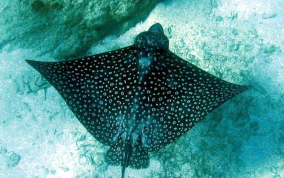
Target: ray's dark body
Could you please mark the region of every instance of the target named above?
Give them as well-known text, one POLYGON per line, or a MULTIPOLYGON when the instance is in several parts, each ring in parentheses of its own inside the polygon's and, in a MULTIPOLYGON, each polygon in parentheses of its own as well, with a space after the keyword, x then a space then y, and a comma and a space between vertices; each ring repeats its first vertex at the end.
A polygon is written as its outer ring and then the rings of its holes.
POLYGON ((174 141, 192 128, 195 124, 220 105, 236 95, 248 89, 250 87, 233 84, 220 79, 198 68, 169 51, 169 42, 160 24, 155 24, 146 32, 141 33, 136 37, 134 45, 117 50, 73 60, 61 62, 43 62, 28 60, 26 61, 42 74, 56 89, 79 120, 92 135, 102 143, 111 147, 106 154, 106 160, 110 165, 122 165, 122 177, 124 177, 125 167, 131 167, 137 169, 149 167, 149 159, 148 152, 160 149, 174 141))

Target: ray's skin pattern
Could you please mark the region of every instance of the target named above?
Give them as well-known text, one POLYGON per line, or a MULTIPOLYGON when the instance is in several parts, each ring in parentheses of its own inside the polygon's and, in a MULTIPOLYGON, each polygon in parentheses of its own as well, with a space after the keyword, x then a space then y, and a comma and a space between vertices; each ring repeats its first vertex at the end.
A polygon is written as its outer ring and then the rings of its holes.
POLYGON ((162 26, 158 23, 151 26, 149 30, 141 33, 137 36, 133 45, 121 49, 73 60, 61 62, 44 62, 25 60, 39 72, 53 85, 82 124, 100 142, 110 147, 106 154, 105 159, 109 165, 122 165, 122 177, 124 177, 125 168, 129 167, 137 169, 147 168, 150 162, 148 152, 160 149, 174 141, 188 131, 203 118, 213 110, 231 98, 248 89, 250 86, 243 86, 230 83, 216 77, 191 64, 169 51, 169 40, 164 34, 162 26))

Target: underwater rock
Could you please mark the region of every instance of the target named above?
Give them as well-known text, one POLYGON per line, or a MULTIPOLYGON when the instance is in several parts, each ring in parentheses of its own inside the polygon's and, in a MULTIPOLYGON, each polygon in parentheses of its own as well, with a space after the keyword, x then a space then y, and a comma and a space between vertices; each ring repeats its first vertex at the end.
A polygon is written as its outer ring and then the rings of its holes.
MULTIPOLYGON (((17 154, 13 152, 4 152, 6 153, 1 153, 1 158, 2 156, 3 161, 7 168, 9 168, 17 166, 21 158, 20 155, 17 154)), ((6 148, 5 150, 7 151, 6 148)))
POLYGON ((18 48, 26 48, 35 50, 43 54, 50 53, 54 58, 65 59, 78 56, 84 54, 88 48, 97 41, 111 34, 121 34, 138 22, 144 20, 155 6, 161 0, 145 1, 140 0, 136 1, 132 0, 108 1, 109 0, 78 1, 39 0, 26 0, 22 1, 10 1, 5 3, 1 9, 0 13, 1 17, 0 22, 2 28, 0 36, 0 49, 9 44, 11 50, 18 48))
POLYGON ((39 92, 39 93, 45 101, 45 91, 42 89, 45 89, 49 87, 50 85, 42 76, 38 75, 37 76, 33 76, 33 78, 32 79, 27 81, 25 80, 21 77, 12 77, 11 80, 14 84, 15 91, 17 94, 24 95, 31 92, 39 92))
POLYGON ((264 53, 267 54, 273 54, 277 49, 276 45, 270 45, 272 46, 265 47, 263 50, 264 53))

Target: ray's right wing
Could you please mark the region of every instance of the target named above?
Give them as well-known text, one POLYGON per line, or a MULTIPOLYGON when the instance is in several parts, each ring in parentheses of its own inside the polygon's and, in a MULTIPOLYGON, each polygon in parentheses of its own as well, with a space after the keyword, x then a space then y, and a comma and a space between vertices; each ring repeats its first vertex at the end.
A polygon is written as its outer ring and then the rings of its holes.
POLYGON ((169 51, 164 54, 164 55, 157 56, 157 62, 152 71, 146 80, 151 80, 155 85, 148 84, 144 86, 147 91, 147 99, 143 101, 151 106, 152 111, 149 114, 151 123, 145 132, 143 145, 150 151, 157 150, 165 146, 174 141, 192 128, 197 123, 212 111, 226 101, 251 87, 233 84, 216 77, 193 65, 169 51))

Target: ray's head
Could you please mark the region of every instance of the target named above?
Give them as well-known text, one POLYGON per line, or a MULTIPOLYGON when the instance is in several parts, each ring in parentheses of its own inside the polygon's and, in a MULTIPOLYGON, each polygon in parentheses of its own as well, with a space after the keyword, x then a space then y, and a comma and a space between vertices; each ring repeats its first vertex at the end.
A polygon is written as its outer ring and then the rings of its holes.
POLYGON ((150 27, 148 31, 140 33, 136 38, 134 44, 136 46, 139 48, 156 48, 169 49, 169 41, 167 37, 166 37, 164 33, 163 28, 158 22, 150 27))

